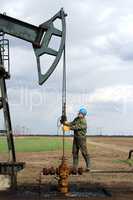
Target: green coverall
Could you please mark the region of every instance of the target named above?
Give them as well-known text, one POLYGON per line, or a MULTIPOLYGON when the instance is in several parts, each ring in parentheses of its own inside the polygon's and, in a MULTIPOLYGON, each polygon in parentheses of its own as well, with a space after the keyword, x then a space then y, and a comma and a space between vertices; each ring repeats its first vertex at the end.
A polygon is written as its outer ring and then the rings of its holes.
POLYGON ((81 118, 82 117, 76 117, 73 121, 69 123, 70 129, 74 131, 73 148, 72 152, 73 154, 73 167, 76 168, 78 167, 79 157, 79 150, 80 150, 85 161, 87 169, 88 168, 90 168, 90 157, 87 150, 86 137, 87 127, 87 123, 85 117, 81 118))

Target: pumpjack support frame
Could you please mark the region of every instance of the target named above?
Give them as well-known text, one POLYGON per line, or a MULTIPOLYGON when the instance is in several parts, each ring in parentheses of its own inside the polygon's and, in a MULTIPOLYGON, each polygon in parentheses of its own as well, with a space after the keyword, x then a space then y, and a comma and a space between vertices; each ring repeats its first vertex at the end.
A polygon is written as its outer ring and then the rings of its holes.
POLYGON ((5 126, 5 130, 0 131, 7 136, 7 140, 9 153, 9 162, 0 162, 0 174, 7 174, 11 176, 11 187, 16 187, 17 172, 21 170, 25 167, 25 163, 16 161, 15 145, 14 144, 12 127, 9 107, 7 93, 6 83, 6 79, 10 79, 10 70, 9 47, 9 41, 6 39, 4 39, 4 35, 7 34, 26 41, 31 43, 33 47, 36 58, 37 63, 38 77, 40 86, 48 79, 55 69, 60 59, 65 46, 66 30, 66 24, 65 19, 66 15, 63 9, 62 9, 49 20, 45 22, 38 26, 38 27, 28 23, 19 20, 8 16, 4 14, 0 14, 0 38, 1 36, 0 43, 0 87, 1 91, 0 104, 0 109, 3 109, 5 126), (52 56, 54 56, 54 60, 52 64, 45 74, 42 73, 42 67, 40 61, 40 57, 45 54, 52 56), (57 36, 61 39, 59 49, 54 49, 49 47, 49 44, 53 36, 57 36), (54 26, 54 22, 58 19, 61 20, 61 30, 60 30, 54 26), (5 69, 5 61, 8 63, 5 69), (4 49, 7 48, 7 51, 4 49))
POLYGON ((4 39, 4 33, 2 34, 1 32, 0 37, 2 37, 2 39, 0 41, 0 89, 1 93, 0 102, 0 109, 3 110, 5 127, 5 130, 2 130, 2 134, 3 134, 7 136, 7 140, 9 155, 9 161, 7 162, 0 162, 0 175, 9 175, 10 179, 11 187, 14 188, 16 187, 17 181, 17 172, 23 169, 25 165, 25 163, 21 162, 16 162, 15 146, 14 145, 13 135, 11 121, 9 107, 7 94, 6 83, 5 79, 10 78, 9 71, 9 41, 4 39), (7 62, 7 71, 5 70, 4 63, 5 59, 7 62), (5 56, 5 51, 7 52, 5 56), (6 40, 6 45, 5 43, 6 40), (6 48, 8 49, 5 49, 6 48))

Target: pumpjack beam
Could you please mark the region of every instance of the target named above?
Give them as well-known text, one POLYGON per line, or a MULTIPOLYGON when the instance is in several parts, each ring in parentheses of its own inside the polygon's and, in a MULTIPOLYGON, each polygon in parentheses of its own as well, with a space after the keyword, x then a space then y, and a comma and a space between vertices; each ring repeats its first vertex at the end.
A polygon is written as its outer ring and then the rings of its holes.
POLYGON ((60 11, 49 20, 39 25, 38 27, 28 23, 19 20, 2 14, 0 14, 0 31, 26 41, 32 43, 37 62, 38 75, 39 79, 39 84, 42 85, 49 77, 55 69, 61 57, 64 47, 65 43, 66 31, 66 24, 65 20, 66 14, 65 14, 63 9, 60 10, 60 11), (54 61, 50 68, 49 68, 45 74, 43 74, 41 68, 40 57, 45 54, 47 54, 55 57, 54 61), (60 46, 59 49, 54 49, 49 47, 49 43, 52 37, 52 36, 56 36, 60 38, 61 38, 60 46), (60 30, 54 26, 54 22, 58 19, 60 19, 62 25, 61 30, 60 30))
POLYGON ((33 25, 19 20, 11 17, 4 14, 0 14, 0 31, 5 33, 16 37, 24 40, 30 42, 39 47, 40 45, 40 41, 43 35, 44 31, 47 31, 48 28, 47 27, 43 28, 39 27, 33 25))

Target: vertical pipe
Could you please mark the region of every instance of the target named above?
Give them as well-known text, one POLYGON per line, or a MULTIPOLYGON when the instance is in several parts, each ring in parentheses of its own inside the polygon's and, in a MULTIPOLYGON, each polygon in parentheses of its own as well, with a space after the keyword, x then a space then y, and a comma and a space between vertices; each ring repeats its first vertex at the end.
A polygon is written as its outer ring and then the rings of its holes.
MULTIPOLYGON (((62 116, 65 116, 66 118, 66 57, 65 46, 64 44, 63 57, 63 76, 62 91, 62 116)), ((65 132, 63 128, 63 160, 65 156, 65 132)))

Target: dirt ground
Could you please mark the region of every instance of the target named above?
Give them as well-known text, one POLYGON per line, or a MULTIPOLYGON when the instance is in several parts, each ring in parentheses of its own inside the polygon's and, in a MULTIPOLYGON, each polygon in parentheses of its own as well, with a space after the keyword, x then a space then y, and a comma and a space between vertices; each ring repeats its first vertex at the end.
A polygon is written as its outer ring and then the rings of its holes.
MULTIPOLYGON (((61 160, 62 152, 57 150, 56 152, 26 153, 17 153, 17 160, 26 162, 26 168, 22 172, 18 173, 18 190, 14 192, 10 191, 0 192, 0 200, 16 200, 21 199, 25 200, 42 199, 88 199, 96 200, 99 199, 106 200, 104 199, 117 200, 133 200, 133 173, 95 173, 87 172, 80 176, 70 176, 69 179, 70 187, 76 184, 77 188, 81 188, 85 187, 89 189, 101 188, 106 191, 108 197, 85 197, 81 198, 69 196, 65 197, 47 197, 42 194, 45 193, 51 189, 48 189, 57 185, 57 180, 52 176, 42 176, 42 183, 40 187, 38 183, 39 175, 43 167, 47 167, 52 166, 56 167, 60 164, 61 160)), ((126 163, 119 161, 121 160, 125 160, 128 158, 128 154, 129 150, 133 148, 133 138, 126 138, 118 137, 114 138, 100 137, 92 137, 87 139, 88 149, 89 153, 91 157, 91 170, 133 170, 133 166, 130 166, 126 163)), ((68 162, 71 167, 72 164, 72 158, 71 151, 67 149, 66 154, 68 162)), ((80 161, 79 166, 85 167, 84 160, 80 154, 80 161)), ((0 155, 1 161, 6 156, 4 155, 0 155)), ((72 140, 72 138, 67 138, 67 140, 72 140)))

